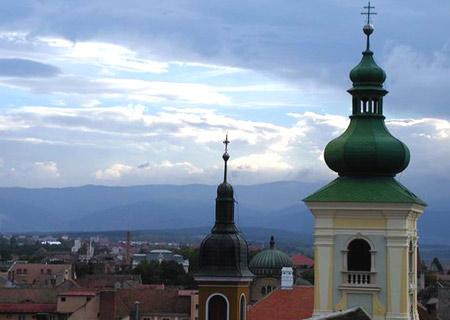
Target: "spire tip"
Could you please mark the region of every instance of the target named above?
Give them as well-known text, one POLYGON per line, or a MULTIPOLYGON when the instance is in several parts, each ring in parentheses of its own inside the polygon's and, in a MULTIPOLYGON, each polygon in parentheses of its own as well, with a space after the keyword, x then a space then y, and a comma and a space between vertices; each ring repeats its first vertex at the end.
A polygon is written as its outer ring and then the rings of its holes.
POLYGON ((225 151, 222 157, 225 163, 224 170, 224 183, 227 182, 227 161, 228 161, 230 157, 228 153, 228 145, 230 142, 228 139, 228 133, 227 131, 225 140, 223 142, 225 146, 225 151))

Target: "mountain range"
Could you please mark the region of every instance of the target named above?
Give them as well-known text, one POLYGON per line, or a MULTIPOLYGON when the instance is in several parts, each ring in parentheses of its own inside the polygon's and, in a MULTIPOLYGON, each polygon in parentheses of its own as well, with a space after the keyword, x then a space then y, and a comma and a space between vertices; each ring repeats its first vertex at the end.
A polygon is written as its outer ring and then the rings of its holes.
MULTIPOLYGON (((193 228, 213 226, 214 220, 216 186, 194 184, 190 185, 154 185, 115 187, 89 185, 79 187, 34 189, 20 188, 0 188, 0 232, 81 231, 132 230, 152 230, 193 228)), ((236 203, 235 218, 238 226, 244 230, 250 227, 279 229, 308 235, 312 235, 314 220, 301 199, 324 184, 289 181, 284 181, 256 185, 240 185, 234 186, 236 203)), ((449 202, 429 195, 433 204, 419 220, 420 240, 424 243, 448 243, 450 236, 441 226, 450 225, 450 217, 446 213, 449 202)))

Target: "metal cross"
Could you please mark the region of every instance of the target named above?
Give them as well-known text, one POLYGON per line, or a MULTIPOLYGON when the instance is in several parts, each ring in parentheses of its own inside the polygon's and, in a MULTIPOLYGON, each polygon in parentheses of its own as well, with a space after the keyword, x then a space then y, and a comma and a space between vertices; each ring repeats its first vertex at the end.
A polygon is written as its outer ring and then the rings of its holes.
POLYGON ((369 6, 365 6, 362 8, 367 9, 367 12, 363 12, 360 14, 365 15, 367 15, 367 24, 370 24, 370 16, 373 15, 377 15, 377 13, 376 12, 372 12, 371 9, 375 9, 375 8, 373 5, 372 7, 369 0, 368 5, 369 6))
POLYGON ((227 153, 228 144, 231 142, 228 140, 228 131, 226 134, 226 138, 223 142, 225 145, 225 153, 227 153))

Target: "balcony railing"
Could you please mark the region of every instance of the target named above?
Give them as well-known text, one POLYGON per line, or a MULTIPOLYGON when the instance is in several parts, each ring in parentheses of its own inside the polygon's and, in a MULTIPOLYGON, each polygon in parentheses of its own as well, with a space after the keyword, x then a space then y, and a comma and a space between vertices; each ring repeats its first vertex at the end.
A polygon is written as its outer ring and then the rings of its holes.
POLYGON ((375 272, 363 271, 344 271, 343 274, 343 285, 347 286, 358 287, 372 287, 376 286, 376 274, 375 272))

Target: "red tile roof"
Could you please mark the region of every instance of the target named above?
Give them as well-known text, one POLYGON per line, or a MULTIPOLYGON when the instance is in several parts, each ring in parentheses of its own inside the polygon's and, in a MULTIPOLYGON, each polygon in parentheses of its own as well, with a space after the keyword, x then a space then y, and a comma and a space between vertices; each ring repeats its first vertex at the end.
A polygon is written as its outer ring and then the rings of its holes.
POLYGON ((308 318, 312 316, 313 311, 314 291, 314 287, 294 286, 292 290, 284 290, 278 289, 263 298, 251 307, 249 311, 249 320, 271 320, 275 319, 280 320, 295 320, 308 318))
POLYGON ((149 289, 164 290, 165 288, 164 284, 141 284, 139 287, 139 288, 144 289, 149 289))
POLYGON ((15 303, 56 303, 57 299, 57 291, 54 289, 44 288, 46 289, 27 289, 5 288, 0 288, 0 303, 14 304, 15 303))
POLYGON ((191 301, 189 296, 179 295, 179 291, 176 289, 166 289, 162 290, 148 289, 126 289, 117 291, 116 295, 119 301, 116 300, 117 314, 121 316, 129 315, 132 310, 134 310, 134 302, 139 300, 141 313, 179 314, 184 314, 187 318, 190 314, 191 308, 191 301))
POLYGON ((191 296, 197 294, 198 294, 198 290, 179 290, 178 293, 179 296, 191 296))
POLYGON ((294 254, 296 255, 292 255, 291 258, 295 266, 303 265, 307 265, 309 266, 314 265, 314 260, 308 257, 301 254, 294 254))
POLYGON ((56 303, 0 303, 0 312, 5 313, 5 312, 18 313, 41 313, 39 312, 45 313, 56 312, 56 303))
POLYGON ((68 291, 60 293, 59 295, 64 296, 95 296, 97 293, 94 291, 89 291, 77 290, 75 291, 68 291))

